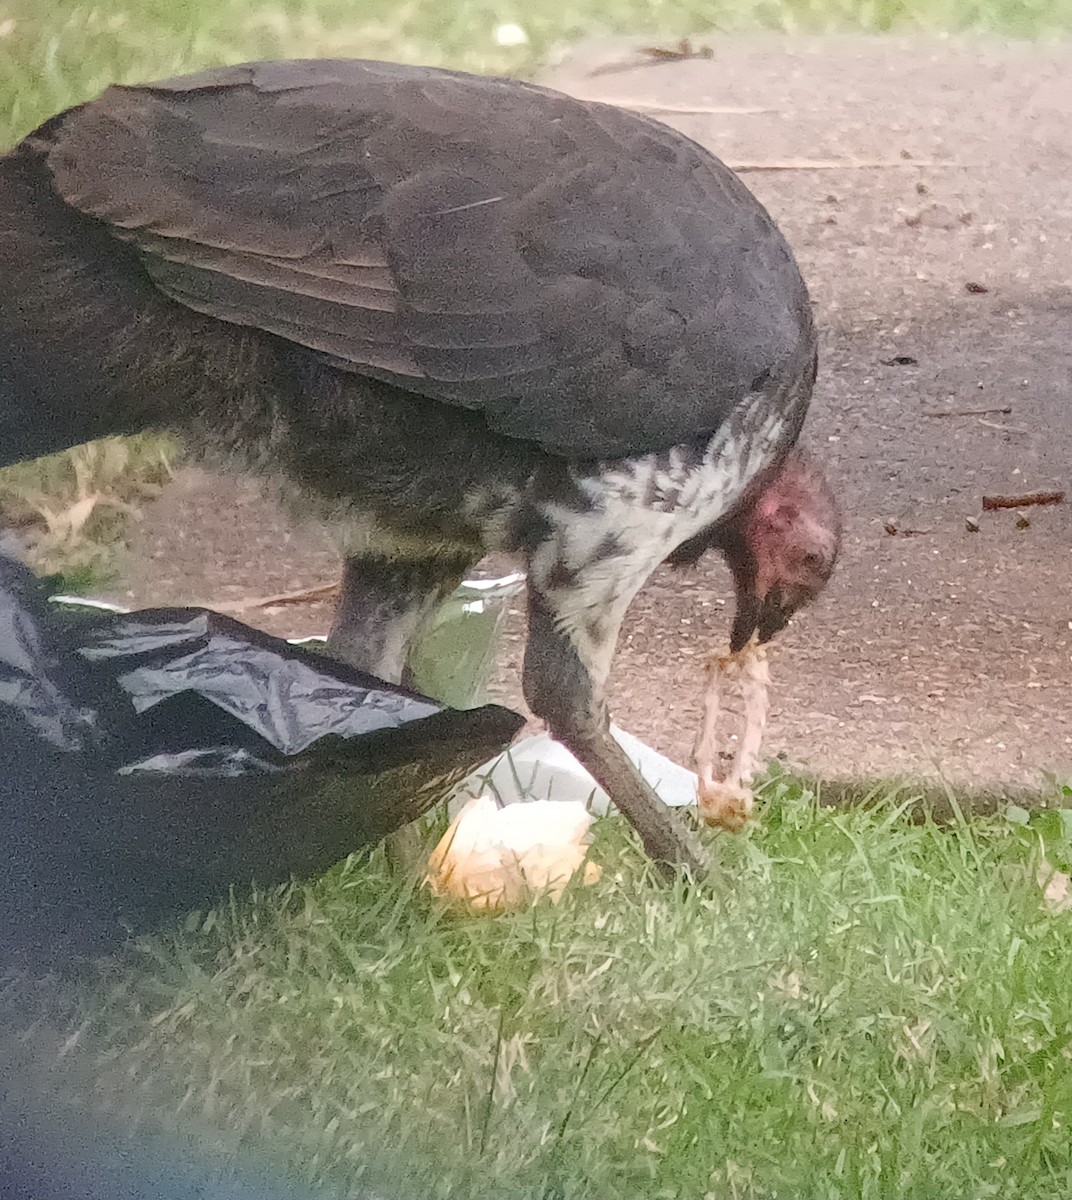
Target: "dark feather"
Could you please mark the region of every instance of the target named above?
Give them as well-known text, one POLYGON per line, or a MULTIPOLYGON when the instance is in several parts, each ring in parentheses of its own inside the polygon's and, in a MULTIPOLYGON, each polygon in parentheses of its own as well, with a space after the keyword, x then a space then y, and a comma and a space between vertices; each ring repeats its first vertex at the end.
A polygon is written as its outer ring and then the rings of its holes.
POLYGON ((198 313, 281 336, 340 367, 482 413, 491 430, 575 459, 619 457, 667 447, 718 429, 757 381, 773 395, 811 355, 814 337, 806 294, 790 252, 764 210, 722 163, 683 136, 647 118, 522 84, 378 63, 318 61, 249 65, 142 87, 117 87, 48 126, 36 140, 63 200, 135 246, 158 289, 198 313))

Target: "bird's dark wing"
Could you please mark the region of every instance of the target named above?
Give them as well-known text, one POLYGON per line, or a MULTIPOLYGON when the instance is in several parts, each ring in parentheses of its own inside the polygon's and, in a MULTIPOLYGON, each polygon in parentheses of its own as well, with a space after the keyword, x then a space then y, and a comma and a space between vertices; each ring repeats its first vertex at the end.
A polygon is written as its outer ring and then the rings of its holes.
POLYGON ((41 139, 56 188, 69 205, 106 223, 136 248, 157 287, 182 305, 228 322, 259 328, 320 353, 334 364, 483 414, 490 428, 573 458, 611 458, 662 448, 716 430, 749 391, 773 389, 810 357, 813 334, 807 296, 791 254, 763 208, 724 165, 684 137, 654 121, 524 84, 380 63, 311 61, 246 65, 141 87, 117 87, 48 126, 41 139))

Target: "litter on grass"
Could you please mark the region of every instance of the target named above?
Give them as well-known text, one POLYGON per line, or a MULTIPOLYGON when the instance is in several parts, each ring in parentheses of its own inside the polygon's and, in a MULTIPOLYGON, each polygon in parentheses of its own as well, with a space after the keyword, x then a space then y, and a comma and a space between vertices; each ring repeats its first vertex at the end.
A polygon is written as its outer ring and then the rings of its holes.
MULTIPOLYGON (((469 912, 491 915, 523 909, 544 895, 558 902, 570 880, 583 868, 583 883, 592 884, 600 878, 601 868, 587 859, 590 828, 595 816, 610 811, 610 798, 568 749, 544 732, 524 738, 464 780, 451 804, 452 823, 430 856, 425 882, 436 896, 469 912)), ((669 805, 682 807, 696 803, 697 776, 613 725, 611 732, 659 796, 669 805)))
POLYGON ((460 810, 430 857, 426 882, 436 896, 475 912, 501 912, 522 909, 543 895, 558 902, 571 878, 584 866, 583 881, 589 885, 600 878, 600 867, 586 861, 589 829, 594 817, 577 801, 538 801, 500 806, 487 794, 471 798, 460 810))
POLYGON ((0 554, 0 853, 0 960, 57 958, 106 951, 166 920, 219 903, 254 880, 263 888, 311 877, 448 799, 475 764, 503 751, 523 723, 520 716, 493 704, 460 711, 204 609, 156 609, 128 614, 103 604, 47 602, 41 582, 19 563, 0 554))

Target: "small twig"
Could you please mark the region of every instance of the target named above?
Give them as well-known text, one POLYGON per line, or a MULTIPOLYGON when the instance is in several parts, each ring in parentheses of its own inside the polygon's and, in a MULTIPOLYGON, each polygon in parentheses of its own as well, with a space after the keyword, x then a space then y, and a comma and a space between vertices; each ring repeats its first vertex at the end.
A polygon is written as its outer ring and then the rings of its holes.
POLYGON ((252 609, 313 603, 329 599, 336 594, 339 588, 339 583, 332 583, 267 597, 249 597, 233 601, 226 601, 194 606, 208 608, 223 612, 242 612, 252 609))
POLYGON ((967 163, 935 160, 824 160, 789 159, 780 161, 761 162, 727 163, 736 173, 776 171, 817 170, 859 170, 916 167, 939 168, 962 168, 972 165, 967 163))
POLYGON ((336 582, 260 599, 253 599, 247 602, 246 606, 250 608, 265 608, 277 606, 296 605, 308 603, 315 603, 333 596, 339 591, 339 584, 336 582))
POLYGON ((588 77, 597 77, 603 75, 628 71, 637 68, 676 63, 692 60, 711 60, 714 56, 714 52, 708 45, 694 48, 688 39, 684 39, 675 47, 670 48, 656 47, 640 47, 636 52, 640 57, 631 60, 610 62, 599 66, 588 72, 588 77))
POLYGON ((724 106, 679 106, 622 100, 613 102, 616 106, 624 107, 636 112, 649 115, 682 115, 689 116, 712 115, 743 115, 770 114, 779 111, 773 108, 724 106))
POLYGON ((615 73, 621 73, 632 70, 653 65, 652 60, 637 60, 617 61, 600 65, 587 73, 587 77, 592 78, 615 73))
POLYGON ((1012 509, 1033 506, 1053 505, 1062 503, 1065 498, 1065 491, 1040 491, 1018 495, 992 495, 983 497, 982 506, 984 511, 992 511, 1002 509, 1012 509))
POLYGON ((682 39, 676 47, 667 48, 655 46, 641 47, 637 52, 657 62, 676 62, 697 59, 711 60, 715 55, 711 47, 703 45, 694 48, 689 39, 682 39))
POLYGON ((571 93, 577 99, 581 101, 609 105, 648 115, 672 115, 693 116, 716 115, 749 115, 777 113, 779 109, 766 107, 705 105, 674 105, 640 99, 623 98, 619 99, 571 93))
POLYGON ((1014 411, 1010 405, 1005 407, 995 408, 963 409, 939 411, 925 411, 920 415, 930 418, 942 418, 999 415, 1009 415, 1014 411))
POLYGON ((981 418, 977 421, 979 425, 1005 433, 1020 434, 1028 434, 1030 431, 1026 428, 1004 425, 981 418))

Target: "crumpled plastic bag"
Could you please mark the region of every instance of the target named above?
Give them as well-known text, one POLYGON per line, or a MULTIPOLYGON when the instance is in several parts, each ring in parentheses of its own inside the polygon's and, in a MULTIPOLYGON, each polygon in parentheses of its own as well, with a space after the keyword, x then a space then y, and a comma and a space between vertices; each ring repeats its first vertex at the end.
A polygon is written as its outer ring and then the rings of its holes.
POLYGON ((594 883, 600 877, 600 868, 592 862, 585 865, 592 814, 578 801, 535 801, 500 806, 492 797, 484 795, 472 798, 455 817, 429 859, 426 881, 434 895, 474 912, 505 912, 523 908, 542 895, 558 902, 576 872, 585 864, 584 883, 594 883))
POLYGON ((0 958, 65 947, 69 953, 107 948, 165 918, 220 901, 252 880, 263 886, 316 874, 443 801, 473 768, 505 747, 522 724, 521 716, 495 705, 460 712, 204 609, 66 613, 49 604, 38 581, 19 562, 0 557, 0 958))

